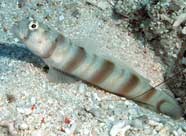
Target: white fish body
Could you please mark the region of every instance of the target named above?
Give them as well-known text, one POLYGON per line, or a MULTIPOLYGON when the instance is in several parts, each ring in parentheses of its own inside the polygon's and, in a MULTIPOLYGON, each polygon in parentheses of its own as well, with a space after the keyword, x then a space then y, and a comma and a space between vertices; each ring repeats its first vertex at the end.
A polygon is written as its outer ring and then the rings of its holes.
POLYGON ((143 77, 127 66, 125 67, 118 66, 118 65, 110 60, 100 57, 95 54, 88 53, 83 47, 75 45, 71 40, 65 37, 61 34, 51 29, 47 26, 33 19, 26 18, 14 26, 14 32, 20 40, 22 40, 31 51, 36 55, 42 58, 49 68, 55 71, 62 71, 66 73, 79 78, 94 85, 112 93, 128 98, 147 106, 152 110, 166 114, 174 118, 178 118, 182 116, 182 111, 175 99, 163 91, 159 91, 154 88, 149 84, 149 80, 143 77))

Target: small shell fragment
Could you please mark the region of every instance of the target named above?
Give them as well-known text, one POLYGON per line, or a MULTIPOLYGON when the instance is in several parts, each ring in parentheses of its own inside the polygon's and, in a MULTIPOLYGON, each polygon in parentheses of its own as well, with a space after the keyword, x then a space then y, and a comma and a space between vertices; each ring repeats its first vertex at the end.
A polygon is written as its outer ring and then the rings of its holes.
POLYGON ((22 130, 27 130, 29 128, 27 124, 25 123, 21 123, 23 124, 20 124, 19 128, 22 130))
POLYGON ((45 136, 44 131, 42 130, 36 130, 32 132, 31 136, 45 136))
POLYGON ((185 20, 186 22, 186 13, 182 13, 184 14, 179 15, 173 25, 174 28, 176 28, 181 25, 185 20))
POLYGON ((85 84, 84 83, 80 83, 78 87, 78 91, 81 93, 84 93, 85 91, 85 84))
POLYGON ((0 121, 0 126, 5 127, 7 127, 8 131, 11 136, 17 136, 17 132, 14 126, 14 122, 13 121, 9 121, 3 120, 5 121, 0 121))
POLYGON ((116 135, 121 134, 123 136, 124 136, 127 130, 131 128, 131 126, 127 123, 129 122, 124 121, 120 121, 116 123, 112 126, 110 133, 111 136, 118 136, 116 135))

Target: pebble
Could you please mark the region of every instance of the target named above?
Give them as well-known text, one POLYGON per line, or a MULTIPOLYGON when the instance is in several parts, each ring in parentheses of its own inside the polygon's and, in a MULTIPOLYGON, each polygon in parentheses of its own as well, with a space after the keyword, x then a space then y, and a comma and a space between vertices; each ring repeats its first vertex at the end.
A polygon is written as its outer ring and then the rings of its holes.
POLYGON ((93 93, 91 96, 93 102, 96 103, 97 101, 101 101, 101 100, 97 94, 98 93, 93 93))
POLYGON ((174 136, 180 136, 177 131, 173 131, 174 136))
POLYGON ((146 131, 144 131, 145 135, 149 135, 152 134, 152 130, 150 128, 146 129, 147 128, 143 129, 146 131))
POLYGON ((134 104, 132 103, 128 100, 126 100, 125 103, 126 106, 132 106, 134 104))
POLYGON ((78 87, 78 91, 81 93, 84 93, 85 91, 85 85, 82 83, 80 83, 78 87))
POLYGON ((143 122, 141 120, 137 119, 136 119, 132 121, 131 124, 133 126, 136 128, 143 128, 143 122))
POLYGON ((174 28, 176 28, 182 24, 186 19, 186 13, 183 13, 179 15, 173 25, 174 28))
POLYGON ((22 114, 28 115, 32 113, 32 112, 31 108, 27 108, 17 107, 17 111, 22 114))
POLYGON ((153 120, 149 120, 148 123, 152 126, 156 126, 160 125, 160 123, 156 122, 153 120))
POLYGON ((159 131, 159 134, 162 135, 167 135, 169 131, 169 128, 165 126, 166 127, 162 127, 159 131))
POLYGON ((70 128, 66 128, 65 131, 66 134, 70 136, 73 134, 77 127, 77 123, 74 121, 73 120, 70 128))
POLYGON ((185 133, 186 131, 186 125, 181 125, 183 126, 180 126, 185 133))
POLYGON ((36 104, 36 98, 35 97, 31 97, 30 99, 31 105, 36 104))
POLYGON ((32 132, 31 136, 45 136, 44 131, 39 129, 40 130, 36 130, 32 132))
POLYGON ((2 127, 6 127, 7 128, 10 135, 13 136, 17 136, 17 132, 14 126, 15 126, 14 122, 3 120, 5 121, 0 121, 0 126, 2 127))
POLYGON ((186 65, 186 58, 184 57, 183 56, 181 63, 186 65))
POLYGON ((6 5, 3 1, 3 3, 1 3, 1 7, 4 8, 6 7, 6 5))
POLYGON ((183 128, 178 128, 177 132, 180 134, 184 133, 182 129, 183 128))
POLYGON ((62 15, 59 16, 59 21, 62 21, 66 18, 62 15))
POLYGON ((103 10, 106 10, 109 6, 109 4, 105 1, 102 1, 98 2, 97 6, 103 10))
POLYGON ((15 38, 13 39, 15 43, 16 43, 20 40, 17 38, 15 38))
POLYGON ((89 129, 84 129, 84 133, 85 135, 89 135, 90 131, 89 129))
POLYGON ((20 123, 19 129, 23 130, 27 130, 29 128, 27 124, 26 123, 22 123, 21 125, 20 123))
POLYGON ((186 34, 186 28, 185 26, 182 30, 182 33, 185 34, 186 34))
POLYGON ((112 136, 116 136, 120 133, 122 132, 122 134, 126 134, 124 133, 130 128, 132 127, 127 123, 129 122, 123 121, 119 121, 115 123, 114 124, 111 129, 110 131, 110 135, 112 136))

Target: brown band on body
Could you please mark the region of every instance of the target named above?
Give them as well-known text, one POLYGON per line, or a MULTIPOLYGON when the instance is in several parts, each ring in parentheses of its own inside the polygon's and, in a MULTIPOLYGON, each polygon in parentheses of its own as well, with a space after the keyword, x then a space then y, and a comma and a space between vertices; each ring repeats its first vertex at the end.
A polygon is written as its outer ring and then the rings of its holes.
POLYGON ((151 88, 151 89, 144 93, 142 97, 142 101, 145 102, 146 102, 153 97, 156 92, 155 88, 151 88))
POLYGON ((160 100, 157 104, 157 110, 158 112, 162 112, 161 109, 161 105, 167 101, 164 100, 160 100))
POLYGON ((129 92, 130 92, 136 87, 139 82, 139 78, 134 74, 133 73, 127 83, 123 83, 125 84, 123 85, 122 86, 119 90, 120 91, 117 91, 118 94, 123 96, 127 96, 129 92))
MULTIPOLYGON (((117 77, 113 80, 115 81, 112 81, 113 86, 114 85, 118 83, 116 82, 120 82, 124 77, 124 70, 122 68, 121 70, 118 74, 117 72, 117 77)), ((112 92, 117 95, 118 94, 117 89, 112 92)))
MULTIPOLYGON (((91 63, 88 64, 84 67, 86 67, 83 72, 86 72, 89 71, 89 70, 95 62, 97 57, 97 56, 93 54, 93 57, 91 63)), ((84 74, 85 73, 83 73, 83 74, 84 74)))
POLYGON ((50 57, 52 55, 58 44, 60 44, 64 42, 64 36, 59 34, 54 41, 51 46, 47 53, 42 56, 42 58, 46 59, 50 57))
POLYGON ((93 75, 89 81, 91 83, 95 84, 95 85, 99 84, 105 80, 112 72, 114 70, 114 66, 115 66, 111 61, 105 60, 102 65, 100 69, 93 75))
POLYGON ((70 73, 74 70, 84 61, 86 57, 86 53, 84 49, 85 48, 79 47, 78 48, 78 49, 72 59, 64 66, 63 70, 68 73, 70 73))

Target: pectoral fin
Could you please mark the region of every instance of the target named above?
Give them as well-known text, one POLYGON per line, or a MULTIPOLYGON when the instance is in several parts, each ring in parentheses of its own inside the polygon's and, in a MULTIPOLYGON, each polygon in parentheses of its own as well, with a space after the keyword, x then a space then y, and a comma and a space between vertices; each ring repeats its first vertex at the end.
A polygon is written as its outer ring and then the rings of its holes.
POLYGON ((49 67, 49 68, 48 72, 47 77, 50 82, 59 83, 72 83, 76 81, 77 81, 77 79, 73 77, 72 77, 69 75, 68 75, 65 73, 52 67, 49 67))

